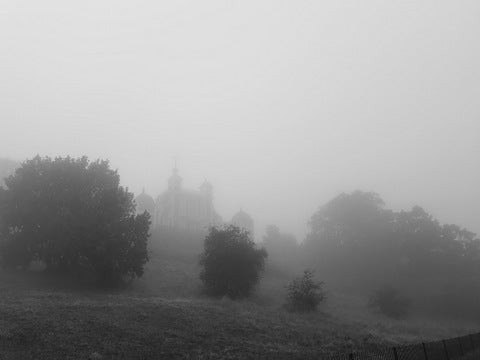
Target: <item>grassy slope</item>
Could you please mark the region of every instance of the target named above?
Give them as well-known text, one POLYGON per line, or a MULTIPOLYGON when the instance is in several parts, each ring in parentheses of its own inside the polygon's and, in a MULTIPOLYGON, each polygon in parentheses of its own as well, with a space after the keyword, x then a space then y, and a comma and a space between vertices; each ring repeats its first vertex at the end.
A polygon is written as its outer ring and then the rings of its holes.
POLYGON ((440 326, 417 320, 395 322, 365 313, 363 300, 331 293, 330 298, 319 313, 312 315, 295 315, 285 312, 281 307, 285 277, 268 273, 253 299, 236 302, 228 300, 214 300, 203 297, 199 291, 198 268, 192 263, 153 258, 149 265, 144 279, 137 281, 131 289, 116 293, 85 291, 70 288, 68 284, 51 283, 38 275, 0 273, 0 359, 86 359, 96 352, 105 359, 218 358, 241 358, 302 359, 366 349, 384 348, 397 343, 415 342, 421 339, 440 338, 469 332, 472 328, 464 327, 440 326))

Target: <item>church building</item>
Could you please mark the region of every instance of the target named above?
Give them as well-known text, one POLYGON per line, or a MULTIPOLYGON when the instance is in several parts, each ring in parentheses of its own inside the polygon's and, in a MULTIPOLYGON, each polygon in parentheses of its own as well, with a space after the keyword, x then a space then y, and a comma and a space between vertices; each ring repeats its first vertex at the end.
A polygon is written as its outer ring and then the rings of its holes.
POLYGON ((163 193, 159 195, 155 201, 143 191, 136 199, 137 209, 137 214, 147 210, 152 215, 152 225, 155 227, 165 227, 191 231, 204 230, 211 226, 221 225, 223 222, 220 216, 216 212, 213 205, 213 188, 211 184, 206 181, 200 186, 198 190, 185 189, 182 185, 182 179, 179 175, 176 166, 172 174, 168 180, 168 187, 163 193))

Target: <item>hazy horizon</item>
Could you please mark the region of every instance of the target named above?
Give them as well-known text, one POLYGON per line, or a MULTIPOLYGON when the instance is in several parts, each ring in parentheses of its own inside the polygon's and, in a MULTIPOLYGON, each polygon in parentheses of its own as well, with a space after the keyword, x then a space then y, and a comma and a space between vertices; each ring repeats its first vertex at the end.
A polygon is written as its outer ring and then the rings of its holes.
POLYGON ((122 184, 138 195, 143 187, 154 197, 164 190, 175 159, 186 188, 196 188, 206 179, 213 183, 215 207, 225 221, 241 208, 254 217, 257 240, 261 238, 266 225, 273 224, 303 240, 308 219, 322 205, 340 193, 358 189, 378 192, 390 209, 408 209, 418 203, 443 223, 454 223, 480 234, 480 41, 480 1, 357 2, 353 1, 299 2, 287 1, 201 2, 140 2, 134 7, 127 1, 67 3, 59 1, 4 1, 0 11, 0 80, 0 122, 2 129, 0 156, 22 161, 37 154, 52 156, 83 156, 106 159, 120 172, 122 184))

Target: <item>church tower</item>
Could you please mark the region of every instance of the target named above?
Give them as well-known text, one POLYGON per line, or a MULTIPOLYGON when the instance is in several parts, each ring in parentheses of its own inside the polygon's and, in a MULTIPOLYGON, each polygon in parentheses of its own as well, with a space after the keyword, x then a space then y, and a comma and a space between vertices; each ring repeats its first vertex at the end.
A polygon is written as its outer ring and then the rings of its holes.
POLYGON ((174 169, 173 167, 173 172, 169 179, 168 180, 168 187, 169 191, 180 191, 182 182, 182 178, 179 176, 177 166, 176 168, 176 163, 174 169))
POLYGON ((181 189, 182 182, 182 178, 179 176, 177 167, 175 161, 175 166, 174 166, 172 174, 168 180, 168 191, 169 193, 172 219, 171 220, 173 227, 176 227, 179 223, 179 197, 181 189))

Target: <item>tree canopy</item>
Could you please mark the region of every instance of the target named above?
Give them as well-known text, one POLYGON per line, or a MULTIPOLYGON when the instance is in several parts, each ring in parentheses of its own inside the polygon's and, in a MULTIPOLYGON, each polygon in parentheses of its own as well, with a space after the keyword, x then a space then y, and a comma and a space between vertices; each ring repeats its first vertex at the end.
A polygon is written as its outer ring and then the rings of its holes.
POLYGON ((99 280, 111 283, 122 279, 138 277, 143 274, 143 267, 147 260, 147 244, 150 221, 149 213, 136 215, 133 194, 121 186, 117 171, 110 169, 108 161, 99 160, 91 162, 85 157, 78 158, 64 157, 51 158, 38 156, 23 163, 15 172, 5 180, 6 189, 0 189, 0 230, 2 263, 4 267, 28 267, 32 260, 42 260, 49 271, 90 275, 99 280))
POLYGON ((305 244, 309 252, 320 258, 327 265, 330 260, 349 269, 355 267, 363 271, 398 271, 399 269, 420 275, 447 273, 451 274, 478 268, 480 261, 480 240, 476 238, 474 233, 451 224, 442 225, 421 207, 415 206, 409 211, 396 212, 384 208, 384 202, 376 193, 356 191, 350 194, 342 193, 320 208, 311 218, 309 223, 310 229, 305 244))
POLYGON ((264 261, 267 256, 267 252, 262 248, 258 249, 246 230, 233 225, 229 225, 221 228, 212 227, 204 242, 204 251, 201 256, 200 264, 203 268, 200 276, 205 286, 208 293, 215 296, 222 296, 226 295, 232 298, 245 297, 249 295, 260 278, 260 273, 263 269, 264 265, 264 261))

